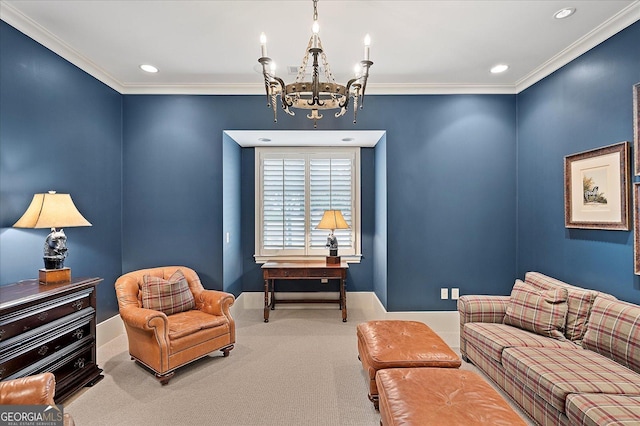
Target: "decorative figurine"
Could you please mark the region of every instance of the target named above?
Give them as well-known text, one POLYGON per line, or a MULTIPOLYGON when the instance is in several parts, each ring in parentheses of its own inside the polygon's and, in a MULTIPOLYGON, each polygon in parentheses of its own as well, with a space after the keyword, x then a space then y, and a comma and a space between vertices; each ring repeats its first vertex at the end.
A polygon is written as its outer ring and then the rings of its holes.
POLYGON ((62 228, 59 230, 53 229, 51 233, 47 237, 44 246, 44 257, 45 269, 62 269, 64 266, 64 259, 66 258, 68 249, 66 245, 67 238, 62 228))

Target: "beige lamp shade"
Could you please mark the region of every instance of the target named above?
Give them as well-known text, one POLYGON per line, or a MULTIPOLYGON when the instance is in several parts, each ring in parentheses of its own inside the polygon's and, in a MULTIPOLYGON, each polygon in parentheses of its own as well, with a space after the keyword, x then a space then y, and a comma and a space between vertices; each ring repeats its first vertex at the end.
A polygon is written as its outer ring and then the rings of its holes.
POLYGON ((23 215, 13 226, 16 228, 59 228, 72 227, 93 226, 82 215, 75 206, 71 198, 70 194, 59 194, 54 191, 50 191, 47 193, 35 194, 31 203, 23 215))
POLYGON ((328 229, 332 230, 339 229, 349 229, 349 226, 345 220, 340 210, 325 210, 324 214, 320 222, 315 229, 328 229))

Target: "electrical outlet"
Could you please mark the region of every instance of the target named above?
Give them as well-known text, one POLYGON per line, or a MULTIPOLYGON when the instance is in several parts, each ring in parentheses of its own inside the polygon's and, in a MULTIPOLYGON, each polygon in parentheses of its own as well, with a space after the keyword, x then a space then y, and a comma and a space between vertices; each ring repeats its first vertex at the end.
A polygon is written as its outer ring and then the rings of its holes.
POLYGON ((228 231, 226 234, 226 243, 230 243, 230 234, 228 231))
POLYGON ((441 299, 448 299, 448 288, 441 288, 441 299))
POLYGON ((459 299, 459 288, 452 288, 451 291, 451 299, 455 300, 459 299))

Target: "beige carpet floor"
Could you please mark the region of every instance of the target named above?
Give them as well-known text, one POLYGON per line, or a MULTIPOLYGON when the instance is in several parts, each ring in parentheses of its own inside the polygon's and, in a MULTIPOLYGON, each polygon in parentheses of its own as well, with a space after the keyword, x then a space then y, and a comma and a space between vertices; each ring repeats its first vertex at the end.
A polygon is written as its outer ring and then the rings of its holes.
MULTIPOLYGON (((339 309, 280 309, 271 312, 270 323, 263 323, 261 310, 243 310, 236 316, 237 342, 229 357, 224 358, 217 352, 178 370, 168 386, 161 386, 149 371, 129 359, 126 336, 121 336, 98 348, 98 364, 104 371, 104 379, 93 387, 84 389, 65 403, 65 411, 71 414, 78 426, 121 425, 217 425, 221 426, 318 425, 379 425, 380 417, 367 397, 367 382, 357 355, 356 324, 367 320, 363 312, 351 308, 348 323, 342 323, 339 309)), ((476 370, 471 364, 464 363, 462 368, 476 370)))

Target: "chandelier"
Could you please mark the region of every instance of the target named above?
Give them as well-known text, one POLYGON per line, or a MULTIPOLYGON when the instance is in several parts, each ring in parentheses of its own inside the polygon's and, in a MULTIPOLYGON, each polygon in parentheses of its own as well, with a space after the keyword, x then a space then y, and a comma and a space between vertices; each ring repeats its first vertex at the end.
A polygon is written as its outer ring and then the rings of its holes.
POLYGON ((349 80, 345 86, 337 83, 332 73, 320 40, 317 9, 317 0, 313 0, 314 7, 312 32, 301 65, 298 70, 297 77, 293 83, 287 84, 275 74, 275 63, 267 56, 266 37, 263 32, 260 37, 261 49, 261 56, 258 60, 262 67, 267 98, 267 107, 272 108, 274 115, 274 122, 277 122, 277 97, 280 96, 282 107, 286 113, 292 116, 296 114, 291 108, 310 110, 306 117, 314 121, 314 128, 318 127, 316 122, 324 116, 318 111, 340 109, 335 114, 336 118, 344 115, 347 111, 350 101, 353 102, 354 119, 352 123, 356 123, 358 107, 363 108, 363 101, 370 67, 374 64, 369 60, 370 48, 370 38, 367 33, 364 42, 365 46, 364 59, 354 68, 355 77, 349 80), (312 65, 311 81, 306 80, 307 65, 311 55, 312 65), (322 65, 324 78, 321 82, 320 61, 322 65))

